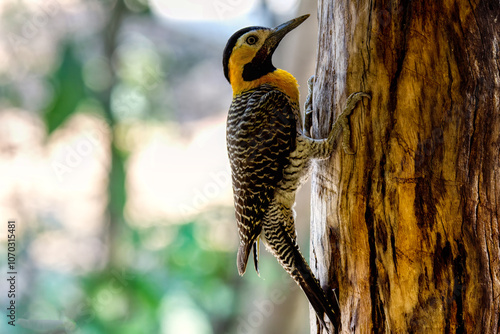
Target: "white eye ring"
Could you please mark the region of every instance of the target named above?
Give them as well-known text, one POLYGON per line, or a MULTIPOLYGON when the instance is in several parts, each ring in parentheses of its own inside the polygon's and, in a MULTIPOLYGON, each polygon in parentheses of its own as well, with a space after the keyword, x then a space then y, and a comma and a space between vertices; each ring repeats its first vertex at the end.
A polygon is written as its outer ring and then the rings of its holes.
POLYGON ((250 45, 255 45, 253 44, 257 43, 258 39, 256 36, 252 35, 246 38, 246 43, 250 45))

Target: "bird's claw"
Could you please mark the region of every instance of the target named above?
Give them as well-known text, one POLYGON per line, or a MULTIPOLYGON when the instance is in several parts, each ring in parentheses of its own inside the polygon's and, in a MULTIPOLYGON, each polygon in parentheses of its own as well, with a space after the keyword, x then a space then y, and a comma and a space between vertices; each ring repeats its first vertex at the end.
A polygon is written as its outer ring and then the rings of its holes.
POLYGON ((356 153, 351 149, 349 144, 350 138, 350 129, 348 117, 352 112, 356 106, 359 101, 364 97, 371 99, 371 97, 369 94, 362 92, 357 92, 351 94, 347 99, 346 104, 342 112, 339 116, 336 122, 342 127, 343 137, 342 143, 342 147, 345 153, 351 155, 356 153))
MULTIPOLYGON (((348 116, 352 113, 358 102, 364 97, 371 98, 369 94, 362 92, 357 92, 352 94, 346 99, 346 104, 342 112, 339 116, 332 129, 333 132, 339 125, 343 131, 342 147, 345 153, 351 155, 356 153, 351 149, 349 144, 350 138, 350 129, 348 116)), ((311 137, 310 132, 312 125, 313 105, 312 107, 315 76, 313 74, 308 80, 308 93, 304 107, 305 112, 304 117, 303 132, 307 137, 311 137)))

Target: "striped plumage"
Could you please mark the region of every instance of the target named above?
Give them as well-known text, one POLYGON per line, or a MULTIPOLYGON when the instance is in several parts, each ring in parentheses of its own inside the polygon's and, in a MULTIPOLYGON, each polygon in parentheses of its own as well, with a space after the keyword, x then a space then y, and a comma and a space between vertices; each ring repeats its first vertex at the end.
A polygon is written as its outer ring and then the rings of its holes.
POLYGON ((249 253, 252 247, 262 230, 262 222, 279 184, 283 184, 284 170, 290 166, 290 154, 296 147, 296 108, 291 104, 286 96, 271 85, 262 85, 256 89, 245 92, 235 97, 229 111, 227 123, 227 143, 229 158, 231 165, 235 208, 240 238, 242 243, 238 253, 238 268, 240 275, 244 273, 249 253))
POLYGON ((238 270, 241 276, 245 272, 249 256, 253 247, 255 266, 258 272, 258 243, 260 237, 268 249, 303 290, 316 312, 321 323, 325 325, 323 317, 325 313, 333 323, 339 305, 331 302, 312 273, 297 244, 293 208, 296 191, 309 175, 312 159, 323 159, 330 156, 334 146, 334 140, 341 125, 345 125, 347 116, 364 94, 360 93, 350 99, 346 109, 334 126, 328 138, 319 140, 311 139, 304 134, 298 102, 298 85, 292 75, 273 66, 271 62, 271 56, 282 37, 305 20, 308 15, 287 22, 274 29, 251 27, 240 30, 229 39, 224 54, 224 71, 233 88, 233 100, 229 110, 227 122, 227 145, 232 174, 235 211, 240 240, 237 261, 238 270))

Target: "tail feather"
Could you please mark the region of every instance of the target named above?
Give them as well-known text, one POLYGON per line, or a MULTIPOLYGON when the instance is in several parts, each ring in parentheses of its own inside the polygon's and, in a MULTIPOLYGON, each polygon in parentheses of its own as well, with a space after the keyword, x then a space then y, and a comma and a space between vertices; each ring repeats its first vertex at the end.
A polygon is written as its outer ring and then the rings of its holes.
POLYGON ((338 304, 331 301, 321 287, 319 281, 314 276, 309 266, 297 248, 296 247, 294 253, 297 275, 294 275, 294 279, 299 285, 304 292, 309 301, 316 313, 319 320, 323 326, 323 327, 328 328, 325 323, 323 317, 325 313, 333 325, 337 324, 340 311, 338 304))
POLYGON ((251 250, 252 246, 252 244, 240 244, 237 255, 237 265, 238 271, 240 276, 243 276, 246 270, 249 254, 251 250))
POLYGON ((241 277, 245 273, 250 253, 253 246, 254 263, 256 272, 260 276, 258 265, 259 255, 259 239, 258 236, 254 243, 245 244, 241 244, 238 250, 237 259, 237 265, 239 274, 241 277))
POLYGON ((259 276, 260 276, 259 267, 258 267, 260 248, 259 238, 257 236, 257 239, 254 244, 253 248, 254 254, 254 263, 255 269, 258 275, 259 276))
POLYGON ((288 233, 282 224, 278 223, 263 228, 266 236, 266 240, 279 262, 301 288, 303 290, 311 305, 314 309, 320 322, 324 328, 328 329, 324 320, 325 313, 334 327, 336 327, 340 319, 340 311, 338 303, 333 303, 321 287, 319 282, 315 277, 306 261, 302 255, 296 242, 288 233))

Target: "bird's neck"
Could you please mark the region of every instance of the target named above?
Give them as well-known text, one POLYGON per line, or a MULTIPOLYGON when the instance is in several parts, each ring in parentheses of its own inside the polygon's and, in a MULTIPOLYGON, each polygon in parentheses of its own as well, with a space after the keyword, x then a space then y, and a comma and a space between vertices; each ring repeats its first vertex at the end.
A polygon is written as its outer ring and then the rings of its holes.
POLYGON ((299 101, 299 93, 297 80, 289 73, 281 69, 277 69, 272 72, 268 73, 257 79, 250 81, 243 80, 242 73, 230 73, 231 83, 233 91, 233 97, 242 93, 242 92, 256 88, 263 84, 267 84, 275 86, 281 91, 291 98, 292 101, 298 103, 299 101))

